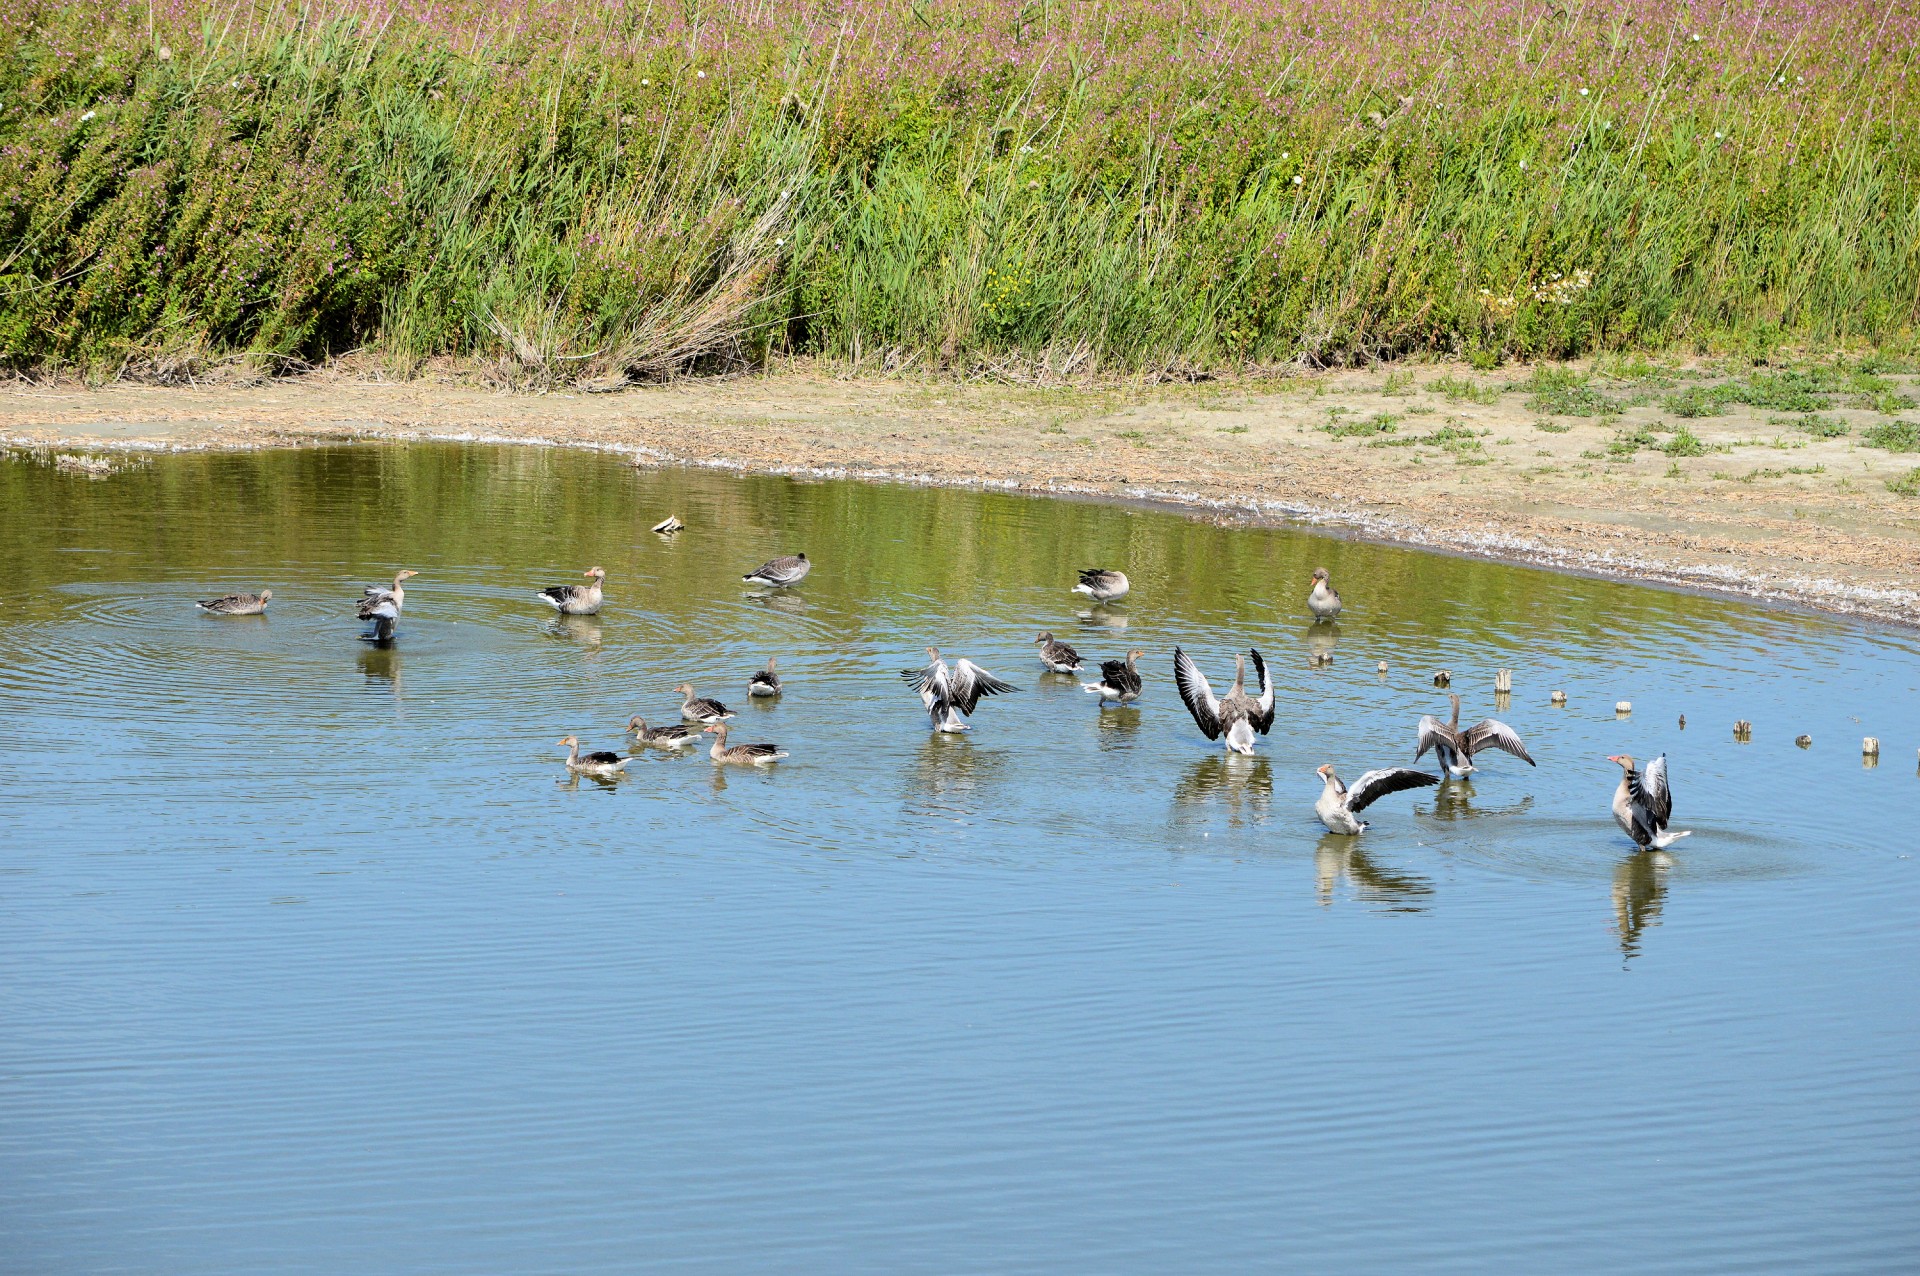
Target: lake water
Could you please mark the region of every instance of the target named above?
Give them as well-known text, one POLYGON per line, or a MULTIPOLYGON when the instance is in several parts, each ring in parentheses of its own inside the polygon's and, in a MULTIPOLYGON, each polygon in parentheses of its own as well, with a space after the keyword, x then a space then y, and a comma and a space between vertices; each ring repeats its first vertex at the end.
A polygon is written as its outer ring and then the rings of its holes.
POLYGON ((1177 514, 993 494, 631 468, 614 456, 521 448, 369 446, 170 458, 101 481, 16 462, 0 478, 0 1270, 39 1273, 1041 1272, 1914 1270, 1920 1263, 1920 709, 1916 635, 1827 618, 1177 514), (1451 668, 1469 720, 1494 712, 1494 670, 1515 671, 1503 718, 1529 739, 1539 768, 1493 753, 1470 788, 1384 798, 1359 841, 1323 835, 1314 767, 1407 763, 1435 668, 1451 668), (774 740, 793 755, 771 771, 718 771, 703 754, 642 757, 618 783, 567 782, 556 738, 615 748, 629 714, 673 722, 682 680, 738 709, 734 740, 774 740), (1222 687, 1236 648, 1259 647, 1277 679, 1280 719, 1253 759, 1229 758, 1195 731, 1171 684, 1176 642, 1222 687), (936 737, 899 676, 936 643, 1022 688, 982 705, 969 738, 936 737), (1637 855, 1609 818, 1617 752, 1670 756, 1682 842, 1665 858, 1637 855), (1040 628, 1099 660, 1146 649, 1140 706, 1109 711, 1035 659, 1040 628), (402 566, 419 570, 391 650, 360 642, 354 596, 402 566), (605 613, 562 625, 532 595, 606 567, 605 613), (803 549, 817 565, 800 588, 770 597, 739 583, 763 559, 803 549), (1125 566, 1134 596, 1102 609, 1067 591, 1083 565, 1125 566), (1326 564, 1349 604, 1336 632, 1304 621, 1308 573, 1326 564), (267 618, 211 619, 191 600, 270 584, 267 618), (746 703, 746 677, 775 653, 789 690, 775 706, 746 703), (689 529, 669 542, 645 529, 671 512, 689 529))

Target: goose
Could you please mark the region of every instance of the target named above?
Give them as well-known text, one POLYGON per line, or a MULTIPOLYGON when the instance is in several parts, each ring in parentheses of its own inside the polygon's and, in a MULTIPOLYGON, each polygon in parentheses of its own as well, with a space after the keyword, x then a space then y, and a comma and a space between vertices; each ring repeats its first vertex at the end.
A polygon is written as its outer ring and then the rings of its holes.
POLYGON ((811 565, 805 553, 777 558, 769 561, 742 578, 744 583, 757 583, 777 588, 796 584, 810 572, 811 565))
POLYGON ((733 713, 717 700, 697 697, 691 684, 683 683, 673 689, 684 696, 681 714, 684 720, 706 724, 716 723, 734 717, 733 713))
POLYGON ((972 713, 982 697, 1016 691, 1014 686, 998 679, 969 660, 958 658, 950 669, 936 647, 927 647, 928 665, 922 669, 902 671, 902 677, 914 687, 927 711, 934 728, 939 732, 958 733, 971 729, 963 718, 972 713))
POLYGON ((1342 608, 1340 597, 1330 584, 1330 574, 1326 568, 1322 567, 1314 570, 1311 579, 1311 591, 1307 599, 1307 606, 1318 622, 1338 618, 1342 608))
POLYGON ((196 601, 195 606, 204 612, 211 614, 237 616, 263 614, 273 595, 271 588, 257 593, 236 593, 209 600, 196 601))
POLYGON ((581 755, 577 738, 571 735, 557 741, 558 746, 569 748, 569 754, 565 764, 570 771, 592 775, 609 776, 617 774, 625 768, 630 759, 609 751, 597 751, 581 755))
POLYGON ((1123 705, 1140 697, 1143 685, 1136 665, 1144 652, 1131 649, 1124 660, 1110 660, 1102 662, 1100 680, 1082 685, 1084 691, 1099 694, 1102 707, 1110 699, 1123 705))
POLYGON ((1446 773, 1456 779, 1476 771, 1473 760, 1475 753, 1490 747, 1506 751, 1531 765, 1536 765, 1518 734, 1505 724, 1489 718, 1464 731, 1459 729, 1460 695, 1454 693, 1449 696, 1452 706, 1451 722, 1444 723, 1432 715, 1423 716, 1417 725, 1417 761, 1431 748, 1446 773))
POLYGON ((358 619, 374 621, 375 627, 372 637, 377 641, 386 641, 392 639, 404 602, 404 581, 418 575, 415 570, 400 570, 396 575, 391 587, 369 586, 365 588, 357 611, 358 619))
POLYGON ((602 583, 606 574, 601 567, 595 566, 588 569, 582 574, 593 582, 589 585, 567 585, 544 588, 537 596, 563 615, 595 615, 602 607, 602 583))
POLYGON ((1385 768, 1369 771, 1359 776, 1350 789, 1339 780, 1331 763, 1317 769, 1325 784, 1315 807, 1316 814, 1327 829, 1338 834, 1357 835, 1370 825, 1356 818, 1356 814, 1384 795, 1412 788, 1433 786, 1440 783, 1439 777, 1410 768, 1385 768))
POLYGON ((1258 698, 1248 695, 1244 687, 1246 656, 1236 654, 1236 675, 1230 691, 1224 698, 1216 698, 1208 682, 1183 650, 1175 647, 1175 680, 1180 695, 1197 725, 1209 740, 1224 738, 1226 748, 1234 752, 1252 755, 1256 733, 1265 734, 1270 730, 1274 717, 1274 692, 1263 660, 1257 650, 1249 650, 1260 689, 1258 698))
POLYGON ((781 695, 783 688, 776 670, 776 658, 771 656, 767 659, 766 668, 751 675, 748 686, 749 697, 777 697, 781 695))
POLYGON ((657 728, 649 726, 641 716, 635 715, 629 719, 628 730, 637 743, 671 749, 683 748, 696 742, 697 732, 692 728, 678 723, 657 728))
POLYGON ((1691 830, 1669 831, 1672 802, 1668 781, 1666 755, 1662 754, 1646 767, 1644 774, 1636 770, 1634 758, 1629 755, 1610 755, 1608 760, 1622 767, 1623 775, 1613 797, 1612 812, 1616 821, 1641 850, 1651 849, 1662 850, 1690 834, 1691 830))
POLYGON ((1080 656, 1072 646, 1056 639, 1050 630, 1039 634, 1034 641, 1041 649, 1039 654, 1040 662, 1051 672, 1066 674, 1078 672, 1082 667, 1080 656))
POLYGON ((762 743, 728 746, 726 742, 729 729, 724 723, 715 723, 704 728, 704 733, 715 735, 716 739, 710 749, 710 756, 715 763, 733 764, 766 765, 788 757, 788 753, 780 751, 775 744, 762 743))
POLYGON ((1073 588, 1073 592, 1086 594, 1098 602, 1114 601, 1124 597, 1130 592, 1130 582, 1124 572, 1099 568, 1090 568, 1079 571, 1080 581, 1073 588))

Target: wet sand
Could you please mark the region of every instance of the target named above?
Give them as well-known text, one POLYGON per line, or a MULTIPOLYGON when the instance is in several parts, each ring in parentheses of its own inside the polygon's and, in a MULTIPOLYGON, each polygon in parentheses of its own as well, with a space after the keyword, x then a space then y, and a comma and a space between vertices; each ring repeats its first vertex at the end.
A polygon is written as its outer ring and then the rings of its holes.
MULTIPOLYGON (((1656 392, 1595 381, 1628 407, 1612 419, 1554 415, 1530 408, 1522 371, 1480 372, 1439 364, 1182 386, 1041 387, 838 378, 800 364, 769 374, 597 393, 508 394, 450 380, 381 381, 338 370, 248 384, 184 386, 17 384, 0 390, 0 442, 28 453, 136 454, 156 449, 286 446, 364 439, 481 439, 553 443, 629 452, 640 464, 684 464, 1003 488, 1188 506, 1214 520, 1295 520, 1377 539, 1920 624, 1920 499, 1888 490, 1920 460, 1859 445, 1862 428, 1899 417, 1844 404, 1822 414, 1851 427, 1844 438, 1813 438, 1781 415, 1728 404, 1725 415, 1677 421, 1656 392), (1619 446, 1620 435, 1650 426, 1662 440, 1683 424, 1710 450, 1701 457, 1619 446)), ((1662 384, 1713 385, 1712 369, 1686 368, 1662 384)), ((1905 394, 1920 393, 1913 377, 1895 377, 1905 394)))

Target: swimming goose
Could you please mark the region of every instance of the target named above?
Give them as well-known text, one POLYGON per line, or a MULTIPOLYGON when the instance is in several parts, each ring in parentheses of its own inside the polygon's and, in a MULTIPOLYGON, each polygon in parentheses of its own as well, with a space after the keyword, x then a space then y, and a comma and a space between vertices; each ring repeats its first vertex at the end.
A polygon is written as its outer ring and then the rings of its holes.
POLYGON ((776 670, 776 658, 769 656, 765 669, 751 675, 748 687, 749 697, 776 697, 781 695, 783 688, 776 670))
POLYGON ((208 614, 241 616, 262 614, 273 595, 271 589, 266 589, 257 594, 247 593, 237 593, 209 600, 196 601, 195 606, 208 614))
POLYGON ((1672 805, 1671 792, 1668 784, 1666 755, 1662 755, 1647 765, 1644 774, 1636 770, 1634 758, 1628 755, 1612 755, 1607 759, 1622 767, 1623 775, 1613 797, 1612 812, 1616 821, 1640 849, 1664 849, 1690 834, 1690 830, 1671 832, 1668 827, 1672 805))
POLYGON ((914 687, 927 711, 934 728, 939 732, 959 733, 970 729, 963 717, 974 711, 980 699, 987 696, 1016 691, 1015 687, 994 677, 988 672, 964 658, 956 660, 950 670, 936 647, 927 647, 928 665, 923 669, 902 671, 902 677, 914 687))
POLYGON ((788 757, 788 753, 779 751, 775 744, 763 743, 728 746, 726 742, 729 729, 724 723, 715 723, 704 728, 704 733, 713 734, 716 738, 710 750, 710 756, 716 763, 762 765, 769 764, 788 757))
POLYGON ((1520 737, 1508 725, 1492 719, 1485 719, 1465 731, 1459 729, 1460 696, 1456 693, 1449 696, 1452 706, 1451 722, 1444 723, 1432 715, 1423 716, 1417 725, 1417 762, 1431 747, 1446 773, 1458 779, 1477 770, 1473 763, 1474 754, 1487 748, 1495 748, 1508 752, 1531 765, 1535 764, 1520 737))
POLYGON ((577 737, 569 736, 557 741, 558 745, 569 748, 569 754, 565 764, 570 771, 592 775, 607 776, 619 773, 628 763, 629 759, 609 751, 596 751, 584 755, 580 753, 577 737))
POLYGON ((697 697, 691 684, 683 684, 673 689, 684 696, 681 712, 683 719, 706 724, 716 723, 731 718, 734 714, 717 700, 697 697))
POLYGON ((1073 591, 1088 595, 1098 602, 1113 601, 1124 597, 1130 592, 1130 583, 1125 573, 1115 570, 1092 568, 1079 571, 1080 582, 1073 587, 1073 591))
POLYGON ((686 747, 696 742, 697 732, 692 728, 678 723, 656 728, 649 726, 641 716, 635 715, 629 719, 628 730, 639 744, 675 749, 686 747))
POLYGON ((1236 675, 1230 691, 1224 698, 1216 698, 1208 682, 1183 650, 1175 647, 1175 676, 1177 689, 1196 723, 1209 740, 1225 737, 1225 748, 1238 753, 1253 754, 1256 733, 1267 734, 1274 720, 1274 692, 1263 660, 1257 650, 1249 650, 1260 689, 1258 697, 1249 696, 1244 689, 1246 657, 1236 653, 1236 675))
POLYGON ((1307 607, 1318 621, 1337 619, 1342 609, 1340 597, 1330 584, 1330 573, 1323 567, 1315 569, 1311 578, 1311 591, 1307 599, 1307 607))
POLYGON ((743 582, 764 584, 770 587, 785 587, 797 583, 809 573, 811 564, 804 553, 773 559, 743 577, 743 582))
POLYGON ((1080 656, 1072 646, 1056 639, 1050 630, 1039 634, 1034 641, 1041 647, 1039 655, 1040 661, 1049 671, 1062 674, 1078 672, 1082 666, 1080 656))
POLYGON ((589 585, 566 585, 544 588, 537 596, 564 615, 595 615, 602 607, 602 584, 606 572, 596 565, 582 574, 593 582, 589 585))
POLYGON ((1316 803, 1315 811, 1324 826, 1334 833, 1356 835, 1370 825, 1356 818, 1357 813, 1387 794, 1412 788, 1434 786, 1440 782, 1439 777, 1409 768, 1382 768, 1363 773, 1350 788, 1339 780, 1331 763, 1316 769, 1324 782, 1323 791, 1316 803))
POLYGON ((1110 660, 1102 662, 1100 681, 1083 684, 1083 691, 1099 694, 1102 707, 1110 699, 1123 705, 1139 697, 1144 686, 1136 665, 1144 653, 1138 649, 1129 651, 1124 660, 1110 660))
POLYGON ((372 636, 376 641, 386 641, 392 639, 404 602, 404 581, 419 574, 414 570, 401 570, 396 575, 391 587, 371 586, 365 588, 357 610, 358 619, 374 621, 375 627, 372 636))

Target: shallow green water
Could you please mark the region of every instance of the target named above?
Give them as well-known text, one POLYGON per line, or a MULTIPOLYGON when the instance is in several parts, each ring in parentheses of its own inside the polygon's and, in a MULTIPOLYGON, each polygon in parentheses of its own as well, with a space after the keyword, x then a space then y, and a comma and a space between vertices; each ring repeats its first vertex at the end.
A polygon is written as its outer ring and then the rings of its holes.
POLYGON ((100 482, 17 463, 0 474, 0 1228, 10 1271, 254 1272, 1580 1270, 1899 1270, 1920 1261, 1920 1025, 1915 1014, 1920 643, 1904 632, 1279 530, 1226 529, 1164 513, 988 494, 635 469, 594 454, 447 446, 171 457, 100 482), (1470 789, 1386 798, 1360 843, 1322 835, 1313 768, 1406 762, 1433 668, 1452 668, 1469 716, 1494 712, 1493 670, 1513 668, 1517 691, 1497 712, 1530 740, 1539 768, 1496 754, 1470 789), (669 722, 683 679, 738 709, 736 738, 775 740, 794 756, 772 772, 719 772, 702 756, 644 756, 617 785, 566 781, 555 738, 611 748, 630 713, 669 722), (1258 646, 1273 665, 1282 710, 1257 759, 1229 759, 1195 732, 1171 686, 1176 641, 1224 680, 1235 647, 1258 646), (1634 855, 1607 815, 1617 751, 1671 755, 1678 825, 1697 831, 1663 861, 1634 855), (981 707, 970 738, 936 738, 898 675, 932 642, 1022 687, 981 707), (1073 681, 1042 674, 1031 639, 1050 627, 1096 660, 1144 647, 1148 689, 1138 709, 1100 711, 1073 681), (361 643, 353 596, 402 565, 420 570, 391 650, 361 643), (532 595, 597 563, 609 571, 604 614, 560 625, 532 595), (1137 584, 1126 603, 1090 611, 1067 587, 1087 564, 1125 565, 1137 584), (744 569, 798 549, 818 564, 800 588, 771 598, 739 584, 744 569), (1308 627, 1298 600, 1324 563, 1349 602, 1337 631, 1308 627), (265 619, 201 617, 192 599, 269 584, 277 595, 265 619), (772 653, 790 688, 778 705, 748 704, 745 680, 772 653), (644 529, 674 511, 690 529, 670 543, 644 529), (1885 741, 1886 761, 1862 766, 1865 734, 1885 741))

